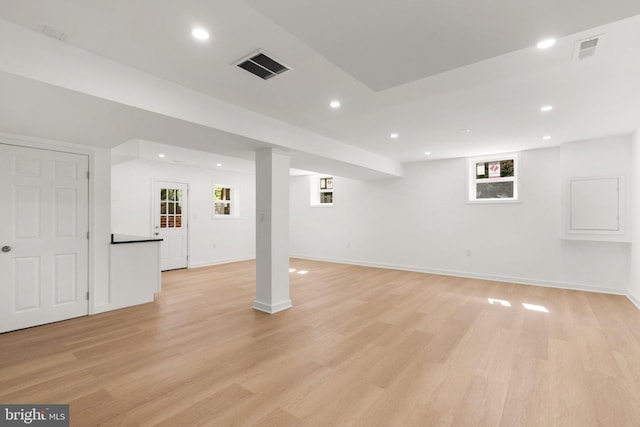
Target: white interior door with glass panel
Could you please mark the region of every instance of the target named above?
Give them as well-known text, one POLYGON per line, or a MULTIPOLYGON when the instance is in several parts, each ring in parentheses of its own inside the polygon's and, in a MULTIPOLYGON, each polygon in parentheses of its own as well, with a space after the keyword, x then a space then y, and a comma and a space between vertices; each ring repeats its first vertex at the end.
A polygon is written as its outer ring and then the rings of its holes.
POLYGON ((161 270, 188 268, 188 217, 187 212, 188 184, 171 182, 155 181, 154 186, 154 236, 164 239, 161 243, 161 270))
POLYGON ((88 314, 88 156, 0 144, 0 333, 81 316, 88 314))

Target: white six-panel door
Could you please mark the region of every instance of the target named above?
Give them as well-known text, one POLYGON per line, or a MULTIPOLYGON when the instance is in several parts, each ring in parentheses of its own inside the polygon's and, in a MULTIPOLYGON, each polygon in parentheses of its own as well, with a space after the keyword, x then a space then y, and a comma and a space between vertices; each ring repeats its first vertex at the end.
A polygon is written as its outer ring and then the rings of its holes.
POLYGON ((0 332, 4 332, 81 316, 88 315, 88 156, 0 144, 0 332))
POLYGON ((154 236, 164 239, 160 245, 162 271, 184 268, 188 267, 188 217, 187 213, 188 185, 183 183, 155 181, 154 186, 154 236))

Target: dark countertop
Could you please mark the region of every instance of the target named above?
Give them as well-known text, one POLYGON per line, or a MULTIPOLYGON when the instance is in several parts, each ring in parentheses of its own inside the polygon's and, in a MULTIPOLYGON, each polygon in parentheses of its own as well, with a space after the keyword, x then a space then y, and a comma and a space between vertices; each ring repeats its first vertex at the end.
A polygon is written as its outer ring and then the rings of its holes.
POLYGON ((126 244, 131 243, 154 242, 159 242, 163 240, 162 238, 155 238, 136 236, 117 234, 111 234, 111 244, 126 244))

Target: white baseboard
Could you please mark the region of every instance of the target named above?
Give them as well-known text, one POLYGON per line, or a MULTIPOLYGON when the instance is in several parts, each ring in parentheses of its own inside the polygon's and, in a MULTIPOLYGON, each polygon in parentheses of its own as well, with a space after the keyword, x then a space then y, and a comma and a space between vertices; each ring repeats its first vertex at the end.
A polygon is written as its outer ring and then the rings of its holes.
POLYGON ((441 275, 486 280, 537 286, 602 293, 629 296, 628 292, 622 289, 601 287, 589 285, 564 282, 546 281, 542 280, 479 273, 410 266, 370 262, 358 260, 348 260, 317 257, 299 254, 293 255, 292 253, 291 258, 296 258, 336 263, 399 270, 441 275))
POLYGON ((250 256, 248 257, 243 257, 229 258, 223 259, 202 263, 190 263, 188 268, 195 268, 212 266, 217 265, 226 264, 236 262, 252 260, 255 260, 255 256, 250 256))
POLYGON ((276 304, 269 304, 261 302, 256 300, 253 305, 253 308, 260 311, 270 314, 274 314, 283 311, 292 307, 292 303, 291 300, 286 300, 276 304))
POLYGON ((639 310, 640 308, 640 299, 636 298, 631 292, 627 292, 626 296, 639 310))
MULTIPOLYGON (((625 296, 640 310, 640 299, 635 296, 628 291, 622 289, 601 287, 590 285, 565 282, 547 281, 526 278, 496 275, 431 268, 370 262, 359 260, 350 260, 322 257, 318 257, 300 254, 291 254, 290 258, 295 258, 343 264, 355 265, 387 269, 418 272, 423 273, 477 279, 511 283, 547 287, 601 293, 625 296)), ((291 301, 281 303, 272 306, 255 300, 253 308, 267 313, 273 314, 291 307, 291 301)), ((190 264, 188 268, 197 268, 250 260, 255 260, 255 256, 246 257, 228 258, 206 263, 198 263, 190 264)))

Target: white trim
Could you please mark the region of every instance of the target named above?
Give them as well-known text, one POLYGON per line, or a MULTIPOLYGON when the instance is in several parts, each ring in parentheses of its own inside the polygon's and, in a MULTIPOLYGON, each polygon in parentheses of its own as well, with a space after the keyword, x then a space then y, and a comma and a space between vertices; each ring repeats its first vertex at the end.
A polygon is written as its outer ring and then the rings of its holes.
POLYGON ((586 240, 599 241, 622 242, 631 242, 631 237, 630 228, 627 224, 628 200, 628 193, 625 174, 618 175, 584 176, 572 176, 565 179, 562 190, 562 204, 561 208, 562 214, 563 228, 561 232, 561 239, 568 240, 586 240), (618 230, 600 229, 571 229, 571 223, 572 207, 571 203, 572 199, 571 184, 576 181, 586 181, 601 180, 604 179, 618 180, 618 230))
MULTIPOLYGON (((151 215, 150 228, 150 232, 149 236, 155 236, 155 228, 156 212, 159 216, 158 207, 156 206, 155 191, 156 183, 161 182, 175 184, 182 184, 187 186, 187 216, 186 214, 188 236, 189 238, 189 231, 188 227, 190 211, 190 183, 185 181, 178 181, 169 179, 153 178, 151 180, 151 187, 150 191, 151 197, 151 203, 152 205, 150 215, 151 215)), ((188 252, 190 252, 190 247, 188 247, 188 252)), ((190 239, 188 239, 188 243, 190 243, 190 239)))
POLYGON ((260 311, 270 314, 274 314, 283 311, 292 307, 292 303, 291 300, 286 300, 276 304, 269 304, 265 303, 255 300, 253 306, 254 309, 260 311))
POLYGON ((639 309, 640 309, 640 299, 636 298, 630 291, 627 291, 626 295, 629 300, 639 309))
POLYGON ((109 303, 102 304, 98 306, 93 307, 93 311, 89 315, 91 316, 97 314, 104 313, 110 311, 116 310, 118 308, 114 308, 110 301, 109 303))
POLYGON ((75 154, 86 154, 90 155, 98 149, 104 149, 104 147, 95 147, 79 144, 49 139, 16 134, 0 132, 0 140, 4 139, 8 140, 7 144, 34 148, 47 149, 57 151, 67 152, 75 154))
MULTIPOLYGON (((177 184, 185 185, 187 194, 186 210, 187 212, 185 216, 183 213, 183 219, 187 224, 182 228, 186 228, 187 240, 187 263, 186 268, 189 268, 189 261, 191 257, 191 246, 192 242, 191 235, 191 228, 189 227, 191 211, 190 183, 188 182, 168 179, 152 178, 151 183, 151 220, 150 224, 151 230, 149 236, 153 237, 157 237, 155 225, 157 217, 160 215, 158 201, 156 198, 156 194, 155 190, 158 183, 177 184)), ((162 257, 161 259, 161 269, 162 267, 162 257)))
POLYGON ((242 219, 240 212, 240 202, 239 185, 216 184, 214 183, 212 187, 211 197, 212 195, 211 216, 213 220, 242 219), (221 188, 230 189, 231 193, 231 198, 228 200, 215 200, 215 192, 217 188, 221 188), (231 212, 229 215, 223 214, 215 214, 215 207, 216 203, 226 203, 230 205, 231 212))
POLYGON ((324 258, 302 255, 292 255, 289 257, 294 258, 345 264, 397 270, 432 274, 501 282, 545 287, 583 291, 602 293, 617 295, 629 295, 625 289, 608 288, 575 283, 548 281, 508 276, 494 275, 479 273, 448 270, 410 266, 379 263, 355 260, 347 260, 324 258))
POLYGON ((101 305, 95 308, 95 312, 91 314, 98 314, 112 311, 124 308, 133 307, 154 302, 155 297, 154 295, 154 299, 150 300, 151 301, 138 302, 134 304, 121 303, 117 304, 110 303, 101 305))
POLYGON ((470 205, 491 204, 518 204, 522 202, 520 200, 506 199, 479 199, 477 200, 467 200, 466 203, 470 205))
MULTIPOLYGON (((0 144, 10 145, 27 148, 39 149, 88 156, 88 170, 89 174, 87 208, 89 237, 87 240, 87 274, 89 298, 87 301, 87 315, 92 315, 98 312, 95 306, 95 273, 96 249, 95 245, 99 244, 97 238, 98 234, 96 230, 95 219, 96 212, 95 165, 96 157, 95 152, 102 147, 91 147, 83 145, 50 139, 35 137, 4 132, 0 132, 0 144)), ((107 282, 109 286, 108 290, 110 295, 110 277, 108 277, 107 282)), ((106 274, 111 275, 107 270, 106 274)))
POLYGON ((481 204, 504 203, 520 203, 519 186, 520 164, 519 153, 505 153, 500 154, 467 158, 467 193, 466 200, 468 204, 481 204), (514 177, 486 178, 477 179, 476 164, 480 162, 498 162, 505 160, 513 160, 514 164, 514 177), (500 198, 484 199, 478 199, 476 192, 476 183, 491 183, 493 182, 513 182, 513 197, 501 199, 500 198))
POLYGON ((244 261, 255 260, 255 255, 247 257, 242 257, 228 258, 214 261, 210 262, 198 263, 190 263, 188 268, 196 268, 212 266, 231 263, 244 261))
POLYGON ((333 207, 335 199, 335 186, 336 178, 334 175, 324 174, 316 174, 312 175, 309 175, 310 193, 310 207, 333 207), (326 179, 328 178, 332 179, 332 189, 322 189, 320 183, 321 179, 326 179), (321 203, 321 195, 324 193, 332 193, 332 203, 321 203))

